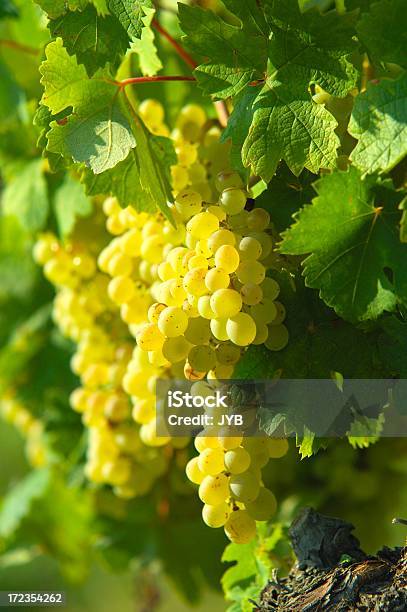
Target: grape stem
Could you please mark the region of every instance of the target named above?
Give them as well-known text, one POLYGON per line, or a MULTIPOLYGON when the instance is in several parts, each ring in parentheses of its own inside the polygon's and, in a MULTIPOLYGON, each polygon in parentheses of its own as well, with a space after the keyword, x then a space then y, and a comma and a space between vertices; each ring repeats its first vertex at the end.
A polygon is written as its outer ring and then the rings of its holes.
POLYGON ((175 75, 177 76, 158 75, 156 76, 150 76, 134 77, 122 80, 123 81, 115 81, 114 83, 121 88, 123 88, 129 85, 145 83, 153 82, 176 81, 183 81, 196 82, 195 78, 191 76, 175 75))
POLYGON ((198 65, 185 49, 181 46, 161 24, 155 19, 153 19, 152 24, 155 29, 170 43, 178 54, 184 61, 188 65, 194 70, 198 65))
POLYGON ((39 50, 35 48, 23 44, 16 41, 10 40, 1 39, 0 41, 0 45, 22 52, 35 56, 39 55, 39 50))
MULTIPOLYGON (((173 47, 179 56, 183 59, 185 63, 193 69, 195 69, 198 65, 185 49, 171 35, 156 19, 153 18, 152 25, 173 47)), ((214 106, 220 123, 222 127, 226 127, 229 116, 229 111, 225 101, 221 100, 222 101, 215 101, 214 106)))

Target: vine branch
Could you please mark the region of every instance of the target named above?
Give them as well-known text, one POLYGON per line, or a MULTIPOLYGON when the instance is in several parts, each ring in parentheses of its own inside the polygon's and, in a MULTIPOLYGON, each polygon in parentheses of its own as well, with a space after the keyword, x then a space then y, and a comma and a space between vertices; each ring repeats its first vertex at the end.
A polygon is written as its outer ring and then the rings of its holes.
POLYGON ((134 77, 125 79, 121 81, 114 81, 114 84, 121 88, 123 88, 129 85, 145 83, 153 82, 176 81, 181 81, 196 82, 195 77, 189 76, 178 75, 174 76, 160 75, 155 76, 150 76, 134 77))
POLYGON ((152 24, 153 27, 171 44, 177 53, 184 61, 188 65, 194 70, 198 65, 195 61, 189 54, 172 36, 156 19, 153 19, 152 24))
POLYGON ((11 40, 1 39, 0 42, 0 46, 8 47, 9 48, 25 53, 35 56, 39 55, 39 50, 33 47, 11 40))

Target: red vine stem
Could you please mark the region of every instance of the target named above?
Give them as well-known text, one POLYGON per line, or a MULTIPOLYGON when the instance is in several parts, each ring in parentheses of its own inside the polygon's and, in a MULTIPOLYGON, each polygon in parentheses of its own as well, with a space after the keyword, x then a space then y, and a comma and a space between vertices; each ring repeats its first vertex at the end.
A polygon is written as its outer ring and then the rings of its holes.
POLYGON ((182 75, 178 76, 173 76, 160 75, 156 76, 152 76, 134 77, 125 79, 121 81, 114 81, 114 84, 122 88, 126 87, 128 85, 138 84, 145 83, 153 82, 174 81, 183 81, 196 82, 195 77, 182 75))
POLYGON ((185 49, 181 46, 161 24, 155 19, 153 19, 152 24, 155 29, 171 44, 178 54, 185 62, 188 65, 194 70, 198 65, 185 49))
POLYGON ((1 39, 0 42, 0 46, 2 45, 6 47, 32 55, 36 56, 39 54, 39 50, 29 46, 20 43, 16 41, 10 40, 1 39))

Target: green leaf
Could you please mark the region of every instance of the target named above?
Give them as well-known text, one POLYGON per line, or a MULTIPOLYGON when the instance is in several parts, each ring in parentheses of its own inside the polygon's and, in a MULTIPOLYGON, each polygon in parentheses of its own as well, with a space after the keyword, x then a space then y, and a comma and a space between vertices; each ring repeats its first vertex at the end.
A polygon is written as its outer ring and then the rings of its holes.
POLYGON ((71 106, 74 112, 67 119, 63 126, 54 121, 47 135, 49 151, 71 157, 77 162, 83 162, 91 168, 94 173, 98 174, 113 167, 125 158, 136 143, 128 121, 121 108, 118 89, 103 73, 99 72, 90 80, 83 66, 77 64, 75 58, 69 56, 60 38, 48 45, 46 51, 47 60, 41 65, 42 83, 44 87, 42 102, 55 114, 71 106))
POLYGON ((269 69, 269 79, 281 82, 291 89, 317 84, 334 96, 343 97, 355 86, 357 79, 357 70, 349 60, 349 56, 357 47, 353 39, 356 13, 340 15, 333 11, 323 15, 316 10, 309 11, 304 14, 300 11, 297 0, 281 0, 265 5, 266 14, 273 32, 270 46, 269 57, 272 65, 269 69))
POLYGON ((400 66, 407 67, 407 17, 404 0, 381 0, 371 5, 369 11, 362 14, 357 24, 357 32, 360 40, 366 47, 368 51, 377 62, 389 62, 399 64, 400 66))
POLYGON ((221 138, 221 142, 225 142, 230 139, 231 145, 230 155, 232 167, 247 180, 249 174, 248 169, 243 166, 242 159, 242 149, 243 145, 252 123, 254 114, 253 103, 257 95, 257 91, 255 87, 247 89, 236 98, 233 112, 229 118, 227 125, 222 134, 221 138))
POLYGON ((47 14, 49 18, 54 19, 59 17, 64 14, 67 10, 76 11, 81 11, 85 9, 88 4, 88 0, 34 0, 47 14))
POLYGON ((16 530, 20 527, 21 523, 31 512, 34 501, 42 496, 48 487, 50 479, 50 473, 48 469, 43 469, 30 473, 27 477, 17 484, 5 498, 2 503, 0 513, 0 537, 5 538, 10 538, 16 530))
POLYGON ((378 190, 372 177, 362 181, 357 170, 352 168, 347 172, 336 172, 317 181, 315 188, 318 195, 311 205, 305 206, 296 216, 296 223, 284 233, 280 251, 286 254, 301 255, 312 253, 303 261, 306 286, 320 289, 320 296, 343 318, 351 320, 375 319, 385 311, 392 311, 398 303, 407 302, 407 273, 405 262, 407 247, 399 242, 397 224, 399 215, 396 210, 401 196, 386 186, 378 190), (377 200, 375 204, 375 189, 377 200))
MULTIPOLYGON (((315 104, 307 92, 294 94, 283 86, 275 83, 267 83, 255 99, 252 110, 253 120, 242 149, 242 159, 245 166, 251 166, 253 171, 267 182, 271 179, 281 159, 285 161, 293 173, 298 176, 304 167, 316 174, 320 168, 331 168, 335 166, 337 149, 340 143, 334 131, 337 125, 335 118, 321 105, 315 104)), ((242 110, 238 107, 234 121, 242 120, 242 110)))
POLYGON ((400 239, 403 243, 407 243, 407 195, 402 201, 399 206, 399 209, 402 210, 402 215, 400 223, 400 239))
POLYGON ((22 107, 25 100, 25 95, 23 90, 16 82, 6 65, 2 62, 0 62, 0 80, 2 84, 0 91, 0 119, 2 129, 14 120, 15 116, 22 113, 22 107))
POLYGON ((140 176, 138 159, 134 148, 129 154, 127 158, 110 170, 98 175, 94 175, 91 171, 87 170, 83 173, 82 180, 86 187, 86 192, 90 195, 95 195, 102 194, 107 196, 111 195, 115 196, 122 207, 133 206, 136 210, 150 212, 154 212, 156 208, 153 200, 149 193, 144 191, 140 183, 140 176))
POLYGON ((94 7, 89 6, 83 11, 68 11, 56 19, 50 21, 49 27, 52 37, 61 37, 67 50, 70 55, 75 55, 79 63, 85 65, 89 77, 96 72, 98 68, 103 67, 109 62, 113 65, 117 65, 119 60, 126 51, 128 44, 127 34, 115 17, 98 15, 94 7))
POLYGON ((144 19, 148 15, 155 11, 151 0, 109 0, 109 8, 111 13, 116 16, 116 17, 127 32, 128 36, 132 40, 141 38, 142 32, 145 25, 144 19))
MULTIPOLYGON (((255 32, 250 28, 250 36, 246 35, 245 22, 239 27, 228 24, 210 10, 192 7, 179 3, 179 9, 180 27, 186 35, 184 40, 189 49, 193 52, 209 58, 206 62, 198 66, 194 73, 205 92, 220 98, 225 98, 237 94, 254 79, 261 78, 266 68, 267 60, 267 37, 259 31, 255 32)), ((229 3, 231 11, 233 3, 229 3)), ((255 4, 250 1, 249 6, 255 4)))
POLYGON ((163 67, 156 48, 154 40, 154 33, 150 27, 144 27, 142 30, 140 39, 134 40, 131 44, 131 50, 135 52, 138 56, 141 71, 143 75, 152 76, 156 74, 163 67))
POLYGON ((49 208, 47 186, 42 170, 43 163, 41 159, 36 159, 31 161, 25 162, 18 167, 18 172, 14 177, 7 185, 4 191, 2 201, 3 209, 5 214, 12 215, 18 218, 21 224, 29 231, 39 231, 44 225, 48 215, 49 208))
POLYGON ((349 133, 359 141, 349 157, 353 162, 363 173, 386 172, 390 170, 404 158, 407 152, 407 74, 395 81, 385 80, 369 83, 366 91, 356 97, 354 107, 349 125, 349 133))
POLYGON ((19 16, 19 12, 17 8, 14 3, 9 0, 0 0, 0 19, 1 19, 9 17, 14 17, 14 18, 19 16))
POLYGON ((82 185, 67 173, 61 185, 57 190, 54 197, 54 206, 60 234, 63 236, 68 236, 74 227, 77 217, 82 217, 90 215, 92 211, 92 206, 90 200, 86 197, 82 185))
POLYGON ((385 421, 385 414, 381 413, 378 418, 371 418, 361 415, 352 422, 349 432, 347 434, 349 442, 354 448, 366 448, 379 440, 385 421))

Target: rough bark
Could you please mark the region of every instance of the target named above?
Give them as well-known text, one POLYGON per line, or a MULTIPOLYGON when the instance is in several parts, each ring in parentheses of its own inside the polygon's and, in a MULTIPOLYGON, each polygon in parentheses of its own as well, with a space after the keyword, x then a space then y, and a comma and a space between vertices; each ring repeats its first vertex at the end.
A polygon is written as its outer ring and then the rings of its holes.
POLYGON ((407 548, 383 549, 374 556, 368 556, 360 549, 358 540, 352 535, 353 526, 338 519, 333 519, 319 514, 311 509, 305 509, 294 522, 290 530, 290 536, 298 562, 287 578, 279 580, 275 578, 271 580, 261 594, 259 604, 253 609, 259 612, 277 610, 294 612, 345 611, 358 610, 380 612, 407 612, 407 548))

